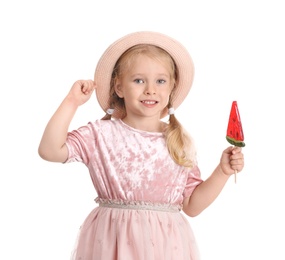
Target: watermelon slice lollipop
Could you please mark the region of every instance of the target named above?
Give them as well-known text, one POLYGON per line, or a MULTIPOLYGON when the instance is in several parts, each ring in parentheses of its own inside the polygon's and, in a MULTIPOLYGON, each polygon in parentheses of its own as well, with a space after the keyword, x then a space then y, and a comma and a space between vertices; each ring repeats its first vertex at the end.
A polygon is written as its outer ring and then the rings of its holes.
MULTIPOLYGON (((227 132, 226 138, 229 143, 235 146, 242 147, 246 146, 245 145, 244 140, 244 136, 243 132, 242 125, 238 108, 237 103, 238 102, 234 101, 233 100, 231 109, 228 123, 227 132)), ((237 180, 237 179, 236 175, 237 171, 235 171, 235 184, 237 180)))
POLYGON ((244 140, 244 136, 243 132, 242 125, 238 108, 237 102, 233 100, 231 109, 228 123, 227 132, 226 138, 229 143, 235 146, 242 147, 246 146, 245 145, 244 140))

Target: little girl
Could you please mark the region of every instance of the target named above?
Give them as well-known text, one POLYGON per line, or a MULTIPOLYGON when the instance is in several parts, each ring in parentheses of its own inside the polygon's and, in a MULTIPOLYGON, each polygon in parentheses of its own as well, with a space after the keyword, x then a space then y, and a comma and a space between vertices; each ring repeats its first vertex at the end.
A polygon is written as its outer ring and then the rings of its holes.
POLYGON ((71 259, 85 260, 199 260, 199 254, 193 233, 188 221, 181 212, 182 209, 189 217, 197 216, 215 200, 231 175, 242 170, 244 166, 243 152, 237 147, 228 147, 222 153, 220 161, 208 179, 203 181, 201 178, 192 141, 174 115, 175 110, 186 97, 192 85, 194 69, 191 57, 185 48, 177 41, 165 35, 154 32, 136 32, 119 39, 106 50, 97 64, 94 80, 80 80, 75 83, 48 123, 39 146, 39 154, 43 159, 54 162, 83 162, 87 167, 98 196, 95 201, 99 204, 87 217, 81 227, 76 247, 71 259), (90 123, 70 132, 69 125, 78 107, 88 101, 94 90, 99 103, 106 113, 105 117, 90 123), (169 122, 161 120, 169 113, 169 122))

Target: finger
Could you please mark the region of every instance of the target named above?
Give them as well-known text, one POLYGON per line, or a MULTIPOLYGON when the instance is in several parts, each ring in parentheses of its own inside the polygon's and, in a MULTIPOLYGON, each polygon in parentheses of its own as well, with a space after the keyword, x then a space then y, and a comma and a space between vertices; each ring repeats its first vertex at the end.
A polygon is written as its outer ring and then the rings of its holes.
POLYGON ((94 87, 93 81, 91 80, 86 80, 88 81, 83 81, 82 83, 81 90, 84 94, 88 94, 93 91, 94 87))
POLYGON ((81 91, 84 93, 86 93, 87 89, 87 85, 85 81, 83 81, 81 87, 81 91))
POLYGON ((88 87, 89 91, 93 91, 95 89, 95 85, 93 80, 88 80, 88 87))
POLYGON ((238 171, 239 172, 243 169, 244 165, 244 163, 243 159, 238 159, 236 160, 231 160, 230 163, 230 167, 234 170, 238 171))
POLYGON ((232 146, 227 147, 224 151, 224 153, 228 154, 232 154, 234 147, 232 146))
POLYGON ((244 156, 241 150, 240 151, 234 150, 231 156, 230 155, 230 159, 243 159, 244 156))
POLYGON ((242 151, 241 147, 234 146, 232 150, 232 154, 237 154, 242 152, 242 151))
POLYGON ((230 160, 230 164, 233 165, 243 165, 244 163, 244 159, 242 158, 231 158, 230 160))

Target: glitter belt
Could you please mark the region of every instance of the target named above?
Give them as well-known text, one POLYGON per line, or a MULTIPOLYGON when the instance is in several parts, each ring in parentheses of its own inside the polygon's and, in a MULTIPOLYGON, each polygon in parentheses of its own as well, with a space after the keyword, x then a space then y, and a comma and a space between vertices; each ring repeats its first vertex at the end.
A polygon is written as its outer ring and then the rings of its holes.
POLYGON ((99 205, 99 207, 111 208, 124 209, 139 210, 143 210, 160 211, 177 213, 181 210, 181 206, 177 204, 149 203, 150 202, 134 201, 114 200, 110 200, 106 199, 96 198, 95 200, 99 205))

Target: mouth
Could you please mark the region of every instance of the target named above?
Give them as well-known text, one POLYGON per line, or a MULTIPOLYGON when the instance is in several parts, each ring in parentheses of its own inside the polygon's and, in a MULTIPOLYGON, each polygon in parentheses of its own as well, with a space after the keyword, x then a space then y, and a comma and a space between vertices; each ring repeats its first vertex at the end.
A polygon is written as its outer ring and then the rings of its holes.
POLYGON ((142 100, 141 103, 148 105, 153 105, 158 103, 158 101, 152 100, 142 100))

